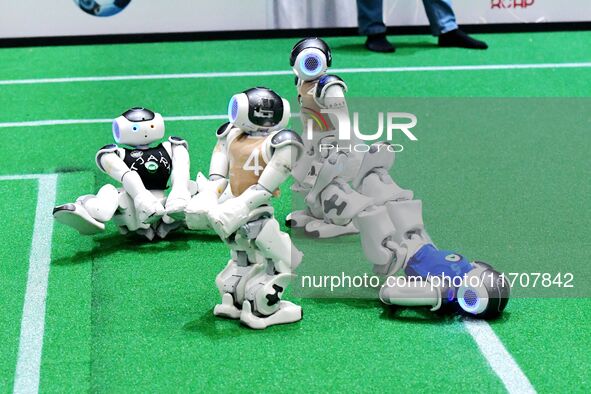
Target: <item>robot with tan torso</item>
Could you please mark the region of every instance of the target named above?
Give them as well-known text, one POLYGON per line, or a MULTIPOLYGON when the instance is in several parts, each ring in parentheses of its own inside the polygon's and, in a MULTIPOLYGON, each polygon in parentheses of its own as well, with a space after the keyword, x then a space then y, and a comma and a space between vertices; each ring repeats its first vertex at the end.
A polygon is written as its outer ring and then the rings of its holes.
MULTIPOLYGON (((328 160, 333 160, 337 151, 362 142, 355 137, 344 141, 340 141, 339 128, 349 123, 348 107, 345 97, 347 87, 344 81, 336 75, 326 74, 327 69, 331 64, 332 59, 330 50, 324 41, 315 38, 302 40, 295 45, 290 59, 290 63, 296 75, 295 82, 301 111, 300 116, 303 127, 304 154, 295 167, 293 173, 295 180, 292 190, 302 195, 306 203, 306 209, 289 213, 286 222, 289 227, 302 228, 309 236, 321 238, 330 238, 342 235, 357 233, 358 231, 351 219, 327 214, 318 195, 318 175, 328 160)), ((349 150, 342 163, 344 169, 335 175, 336 181, 344 184, 350 182, 358 167, 362 158, 360 153, 349 150)))
POLYGON ((186 223, 189 228, 201 228, 207 220, 231 250, 231 258, 226 267, 215 279, 221 296, 221 303, 214 308, 214 315, 235 319, 252 328, 261 329, 271 325, 300 321, 302 314, 301 307, 281 299, 295 269, 301 260, 302 254, 293 245, 288 235, 280 231, 273 209, 269 204, 271 198, 278 193, 280 185, 289 178, 293 164, 303 150, 301 138, 294 131, 283 129, 290 117, 289 103, 267 88, 253 88, 232 97, 229 107, 229 122, 221 126, 217 132, 218 141, 213 151, 208 181, 200 173, 198 180, 200 193, 190 201, 186 209, 186 223), (230 197, 219 204, 220 194, 229 187, 230 197))

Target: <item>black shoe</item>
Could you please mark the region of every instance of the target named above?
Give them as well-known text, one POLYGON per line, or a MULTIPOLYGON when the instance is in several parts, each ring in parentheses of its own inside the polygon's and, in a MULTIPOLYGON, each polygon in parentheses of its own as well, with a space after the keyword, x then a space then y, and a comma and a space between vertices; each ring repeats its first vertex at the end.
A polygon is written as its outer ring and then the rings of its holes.
POLYGON ((487 49, 488 45, 484 42, 472 38, 462 31, 458 29, 456 29, 443 34, 439 36, 439 47, 456 47, 472 49, 487 49))
POLYGON ((391 53, 396 51, 395 47, 386 39, 386 35, 384 33, 380 33, 382 34, 368 35, 365 45, 367 49, 371 51, 383 53, 391 53))

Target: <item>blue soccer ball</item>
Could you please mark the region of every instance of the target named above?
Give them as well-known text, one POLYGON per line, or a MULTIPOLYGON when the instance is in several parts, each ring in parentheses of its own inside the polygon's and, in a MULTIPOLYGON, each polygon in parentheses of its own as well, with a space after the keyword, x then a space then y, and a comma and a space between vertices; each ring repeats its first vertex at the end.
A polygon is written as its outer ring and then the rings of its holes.
POLYGON ((95 16, 104 17, 111 16, 117 14, 127 7, 132 0, 73 0, 78 6, 79 8, 88 14, 95 16))

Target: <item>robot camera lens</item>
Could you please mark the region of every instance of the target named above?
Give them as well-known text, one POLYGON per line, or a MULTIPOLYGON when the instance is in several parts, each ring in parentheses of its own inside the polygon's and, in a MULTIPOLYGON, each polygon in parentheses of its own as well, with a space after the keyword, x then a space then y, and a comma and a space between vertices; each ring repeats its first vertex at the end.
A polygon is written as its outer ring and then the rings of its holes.
POLYGON ((307 54, 301 61, 300 65, 303 72, 309 75, 313 75, 318 73, 322 67, 322 62, 318 55, 314 54, 307 54))

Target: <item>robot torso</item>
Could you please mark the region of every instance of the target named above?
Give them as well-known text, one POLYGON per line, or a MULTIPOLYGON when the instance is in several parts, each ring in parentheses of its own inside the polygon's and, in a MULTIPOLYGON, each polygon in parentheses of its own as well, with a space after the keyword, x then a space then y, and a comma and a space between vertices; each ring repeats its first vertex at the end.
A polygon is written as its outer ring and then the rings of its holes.
POLYGON ((269 134, 255 135, 250 135, 235 129, 238 133, 228 139, 227 152, 229 164, 229 179, 231 191, 234 196, 238 196, 251 186, 257 184, 260 176, 268 163, 270 159, 266 153, 267 142, 270 136, 269 134))
POLYGON ((299 81, 297 88, 298 94, 298 100, 301 106, 301 119, 305 129, 310 118, 312 120, 313 132, 319 132, 334 131, 335 127, 328 115, 321 113, 322 107, 320 106, 315 98, 318 83, 317 79, 312 81, 299 81))
POLYGON ((149 190, 163 190, 167 189, 169 180, 171 173, 171 158, 168 152, 161 143, 155 147, 146 149, 135 149, 123 148, 125 152, 123 159, 125 163, 132 171, 136 171, 142 180, 145 187, 149 190))

